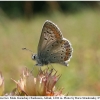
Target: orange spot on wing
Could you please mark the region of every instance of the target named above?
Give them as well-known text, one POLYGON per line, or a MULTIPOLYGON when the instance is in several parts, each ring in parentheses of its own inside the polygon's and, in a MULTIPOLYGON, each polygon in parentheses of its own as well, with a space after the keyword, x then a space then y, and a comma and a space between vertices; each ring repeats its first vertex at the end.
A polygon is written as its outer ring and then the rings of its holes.
POLYGON ((64 61, 68 60, 68 57, 66 57, 65 56, 64 61))
POLYGON ((48 28, 52 30, 55 35, 55 36, 57 39, 61 39, 61 36, 54 27, 50 26, 45 26, 48 28))
POLYGON ((66 57, 65 55, 64 61, 68 60, 68 52, 66 52, 66 57))
POLYGON ((65 61, 69 59, 70 52, 67 48, 66 51, 66 52, 64 60, 65 61))

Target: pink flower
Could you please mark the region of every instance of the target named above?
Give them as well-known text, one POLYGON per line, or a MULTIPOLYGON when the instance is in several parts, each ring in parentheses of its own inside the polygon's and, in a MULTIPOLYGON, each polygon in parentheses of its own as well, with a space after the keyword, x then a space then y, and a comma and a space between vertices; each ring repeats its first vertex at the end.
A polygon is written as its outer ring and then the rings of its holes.
POLYGON ((4 92, 4 79, 1 72, 0 73, 0 96, 2 96, 4 92))
POLYGON ((26 96, 24 95, 29 96, 58 96, 62 95, 62 89, 58 91, 55 91, 55 85, 60 77, 60 75, 56 75, 57 71, 53 70, 55 69, 50 69, 48 68, 42 71, 43 70, 39 70, 37 77, 33 77, 35 76, 26 68, 23 72, 21 77, 20 80, 17 81, 13 80, 17 85, 16 91, 17 89, 18 93, 17 95, 21 95, 26 96))

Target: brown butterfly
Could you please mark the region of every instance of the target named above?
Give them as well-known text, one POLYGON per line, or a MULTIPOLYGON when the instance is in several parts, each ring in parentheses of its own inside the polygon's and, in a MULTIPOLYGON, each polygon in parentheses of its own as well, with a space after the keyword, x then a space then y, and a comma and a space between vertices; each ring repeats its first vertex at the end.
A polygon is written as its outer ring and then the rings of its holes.
POLYGON ((52 22, 48 20, 46 20, 43 26, 39 42, 38 47, 38 53, 33 55, 32 54, 32 59, 37 61, 37 64, 35 65, 39 66, 48 65, 50 63, 57 63, 62 64, 66 66, 67 66, 69 61, 72 56, 73 49, 70 42, 65 38, 63 36, 59 28, 52 22))

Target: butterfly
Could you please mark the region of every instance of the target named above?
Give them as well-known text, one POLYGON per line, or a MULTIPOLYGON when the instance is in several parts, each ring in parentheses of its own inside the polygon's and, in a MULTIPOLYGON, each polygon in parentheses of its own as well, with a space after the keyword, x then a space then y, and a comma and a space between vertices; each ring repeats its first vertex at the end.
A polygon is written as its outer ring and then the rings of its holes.
POLYGON ((37 62, 37 64, 35 65, 40 66, 47 65, 51 63, 58 63, 63 65, 68 66, 68 61, 69 63, 70 59, 72 56, 73 49, 70 42, 65 38, 63 36, 60 30, 57 25, 52 22, 48 20, 46 20, 43 26, 39 42, 38 47, 38 52, 37 54, 33 54, 32 56, 32 60, 36 60, 37 62))

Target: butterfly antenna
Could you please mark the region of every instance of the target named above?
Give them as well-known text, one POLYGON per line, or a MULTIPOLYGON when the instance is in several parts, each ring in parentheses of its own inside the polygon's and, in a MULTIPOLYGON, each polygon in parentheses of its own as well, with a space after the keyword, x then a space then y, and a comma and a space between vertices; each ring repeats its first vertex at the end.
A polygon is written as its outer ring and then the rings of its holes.
POLYGON ((26 48, 22 48, 22 50, 26 50, 31 52, 33 54, 34 54, 33 51, 31 51, 31 50, 26 48))

